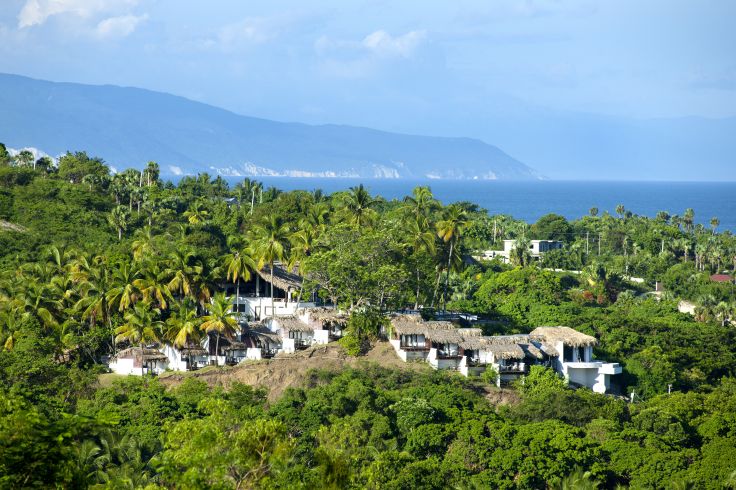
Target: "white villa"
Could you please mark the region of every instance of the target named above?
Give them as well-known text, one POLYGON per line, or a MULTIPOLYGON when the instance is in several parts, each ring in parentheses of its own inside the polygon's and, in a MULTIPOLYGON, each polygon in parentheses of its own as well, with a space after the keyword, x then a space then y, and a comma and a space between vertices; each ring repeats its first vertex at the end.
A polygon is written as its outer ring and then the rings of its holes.
POLYGON ((314 307, 312 308, 302 308, 297 311, 297 317, 304 323, 313 327, 315 343, 322 344, 337 340, 342 337, 349 317, 346 313, 340 311, 334 308, 320 307, 314 307))
POLYGON ((115 374, 129 375, 160 374, 166 370, 168 361, 167 356, 158 350, 149 348, 130 347, 120 351, 110 360, 109 367, 115 374))
POLYGON ((571 328, 562 326, 555 327, 538 327, 529 334, 530 339, 551 345, 558 352, 557 356, 551 358, 551 367, 566 378, 571 384, 589 387, 595 392, 604 393, 610 389, 610 377, 622 373, 622 367, 617 363, 608 363, 592 359, 592 350, 597 341, 594 337, 586 335, 571 328))
MULTIPOLYGON (((529 243, 529 251, 533 259, 538 259, 546 252, 551 250, 560 249, 563 247, 562 242, 554 240, 531 240, 529 243)), ((504 244, 504 250, 487 250, 483 252, 479 259, 486 260, 490 260, 499 256, 504 263, 509 263, 511 252, 516 246, 517 241, 512 239, 508 240, 503 240, 504 244)))
POLYGON ((456 328, 451 322, 435 321, 424 321, 417 315, 396 315, 391 319, 392 333, 390 341, 398 356, 405 361, 426 361, 435 369, 457 370, 466 376, 479 375, 491 366, 497 373, 497 385, 518 379, 527 373, 531 365, 544 365, 553 369, 573 385, 587 387, 598 393, 606 393, 610 388, 610 377, 621 373, 622 369, 618 363, 607 363, 592 359, 592 349, 596 342, 595 338, 567 327, 539 327, 527 335, 482 336, 480 329, 468 328, 456 328))
POLYGON ((233 311, 239 313, 238 321, 242 324, 252 321, 256 321, 273 316, 291 316, 296 314, 297 309, 315 307, 316 303, 312 301, 301 301, 298 297, 304 279, 296 273, 288 271, 283 264, 274 263, 273 280, 269 265, 257 272, 251 280, 246 282, 240 280, 234 283, 229 282, 223 285, 226 295, 233 298, 233 311), (271 281, 273 281, 274 298, 271 302, 271 281))
POLYGON ((199 344, 192 344, 185 347, 179 348, 172 345, 165 344, 160 350, 167 358, 167 368, 172 370, 181 371, 186 371, 198 369, 209 365, 209 358, 207 350, 199 344))

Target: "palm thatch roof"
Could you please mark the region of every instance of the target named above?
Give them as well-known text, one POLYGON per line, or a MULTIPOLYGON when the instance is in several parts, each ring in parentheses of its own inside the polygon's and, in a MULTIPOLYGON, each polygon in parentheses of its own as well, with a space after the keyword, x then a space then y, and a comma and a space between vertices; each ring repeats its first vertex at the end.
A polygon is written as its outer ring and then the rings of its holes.
POLYGON ((421 334, 428 335, 428 332, 432 332, 444 330, 457 330, 456 326, 450 322, 444 321, 423 321, 419 315, 397 315, 391 318, 391 322, 394 332, 398 335, 412 335, 421 334))
POLYGON ((522 359, 527 357, 524 347, 529 340, 527 335, 510 335, 506 336, 469 336, 464 338, 460 344, 463 349, 484 351, 493 353, 495 358, 500 359, 522 359))
POLYGON ((527 356, 521 345, 512 343, 513 344, 491 344, 486 347, 485 350, 493 353, 495 359, 523 359, 527 356))
POLYGON ((228 344, 225 348, 224 346, 224 351, 242 350, 246 350, 248 347, 247 343, 236 341, 230 341, 229 346, 228 344))
MULTIPOLYGON (((286 268, 284 264, 276 262, 273 269, 273 285, 278 288, 286 291, 290 289, 298 289, 301 287, 303 278, 296 272, 291 272, 286 268)), ((266 265, 261 270, 257 271, 258 275, 267 283, 271 283, 271 274, 270 265, 266 265)))
POLYGON ((277 333, 271 331, 265 324, 260 323, 252 326, 245 332, 247 336, 261 340, 267 340, 272 343, 280 343, 281 339, 277 333))
POLYGON ((312 325, 305 323, 295 316, 281 316, 283 317, 278 317, 274 320, 276 325, 278 325, 283 332, 295 331, 306 332, 314 331, 315 327, 312 325))
POLYGON ((207 350, 200 345, 192 344, 194 345, 189 345, 182 347, 178 349, 183 355, 190 355, 194 356, 201 355, 207 355, 207 350))
POLYGON ((537 340, 549 343, 562 342, 566 345, 576 347, 591 346, 597 344, 596 338, 577 331, 569 327, 563 326, 557 326, 555 327, 538 327, 529 334, 533 340, 537 340))
MULTIPOLYGON (((126 359, 133 359, 135 363, 140 364, 141 356, 141 349, 138 347, 130 347, 118 352, 113 358, 113 360, 126 359)), ((143 361, 157 361, 168 360, 167 356, 158 350, 150 348, 143 348, 143 361)))
POLYGON ((426 332, 427 338, 436 343, 445 343, 460 344, 465 338, 476 338, 482 335, 481 329, 475 328, 455 328, 454 325, 450 328, 445 328, 445 324, 453 325, 449 322, 426 322, 432 324, 440 323, 440 328, 432 328, 426 332))
POLYGON ((334 308, 320 307, 316 307, 312 308, 307 308, 299 310, 300 315, 305 313, 310 323, 314 323, 321 327, 333 326, 344 327, 347 323, 349 316, 348 314, 334 308))

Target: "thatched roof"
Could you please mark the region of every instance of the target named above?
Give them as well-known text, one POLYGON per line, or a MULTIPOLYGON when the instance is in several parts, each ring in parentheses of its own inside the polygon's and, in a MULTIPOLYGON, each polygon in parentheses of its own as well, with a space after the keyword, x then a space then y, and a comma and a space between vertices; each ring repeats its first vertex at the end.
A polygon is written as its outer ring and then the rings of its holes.
POLYGON ((446 330, 451 331, 457 330, 456 326, 450 322, 442 321, 422 321, 420 317, 416 316, 420 319, 418 320, 410 318, 413 315, 404 315, 399 318, 393 318, 391 321, 394 331, 398 335, 408 335, 423 334, 428 337, 429 332, 435 333, 434 332, 446 330))
POLYGON ((484 350, 492 352, 495 359, 523 359, 527 356, 520 344, 489 344, 484 350))
POLYGON ((295 316, 283 316, 275 318, 275 323, 279 326, 282 331, 299 331, 303 332, 314 331, 315 327, 312 325, 305 323, 295 316))
POLYGON ((246 335, 250 337, 267 340, 273 343, 280 343, 281 340, 277 333, 271 331, 266 325, 262 324, 256 324, 250 328, 246 331, 246 335))
POLYGON ((241 350, 245 350, 249 347, 245 343, 236 341, 230 341, 229 345, 228 345, 223 349, 226 351, 241 350))
MULTIPOLYGON (((285 291, 289 289, 300 289, 302 282, 302 277, 295 272, 291 272, 287 270, 284 264, 278 263, 274 263, 273 278, 273 285, 276 287, 285 291)), ((264 280, 269 283, 271 282, 271 274, 270 265, 266 265, 262 269, 258 271, 259 276, 264 280)))
POLYGON ((587 335, 565 326, 559 326, 555 327, 538 327, 530 333, 530 337, 535 340, 551 343, 562 341, 565 345, 576 347, 596 345, 597 341, 594 337, 587 335))
POLYGON ((299 314, 306 314, 310 322, 313 322, 323 327, 332 325, 339 326, 345 326, 349 318, 349 315, 334 308, 320 307, 316 307, 314 308, 307 308, 299 310, 299 314))
POLYGON ((548 343, 544 342, 537 342, 535 345, 546 355, 550 357, 559 357, 560 354, 555 347, 548 343))
POLYGON ((194 356, 199 355, 207 355, 207 350, 199 345, 187 345, 189 346, 182 347, 178 349, 183 355, 190 355, 194 356))
POLYGON ((445 324, 453 325, 448 322, 426 322, 431 324, 438 323, 444 324, 440 328, 428 330, 426 334, 427 338, 432 341, 438 343, 449 343, 460 344, 465 338, 476 338, 482 335, 481 329, 475 328, 448 328, 443 328, 445 324))
MULTIPOLYGON (((140 363, 141 355, 141 349, 138 347, 130 347, 118 352, 113 358, 113 360, 124 359, 132 359, 136 362, 140 363)), ((159 361, 168 359, 166 355, 156 349, 144 348, 143 351, 143 357, 144 361, 159 361)))
POLYGON ((540 360, 544 358, 545 354, 538 346, 531 342, 524 344, 519 344, 519 345, 525 353, 525 357, 540 359, 540 360))

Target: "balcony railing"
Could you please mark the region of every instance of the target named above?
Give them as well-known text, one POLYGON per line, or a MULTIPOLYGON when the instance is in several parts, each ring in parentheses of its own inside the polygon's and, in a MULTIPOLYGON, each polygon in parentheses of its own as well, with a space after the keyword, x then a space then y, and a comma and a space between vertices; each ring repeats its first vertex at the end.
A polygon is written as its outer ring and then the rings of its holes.
POLYGON ((406 351, 427 351, 431 350, 429 345, 419 346, 415 346, 403 345, 404 344, 400 345, 400 349, 406 351))

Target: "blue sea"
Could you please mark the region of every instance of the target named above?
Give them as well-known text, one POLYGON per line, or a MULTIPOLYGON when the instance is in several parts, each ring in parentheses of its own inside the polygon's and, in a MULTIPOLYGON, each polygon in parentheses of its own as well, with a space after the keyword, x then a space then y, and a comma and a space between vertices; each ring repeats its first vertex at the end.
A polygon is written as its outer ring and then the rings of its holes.
MULTIPOLYGON (((736 182, 664 182, 538 181, 525 182, 490 181, 416 180, 318 178, 258 177, 267 187, 272 186, 284 190, 309 190, 321 189, 326 193, 344 190, 362 183, 374 194, 378 194, 387 199, 403 199, 416 185, 429 185, 437 199, 446 204, 459 201, 469 201, 479 205, 493 214, 506 214, 532 223, 546 213, 556 213, 573 220, 588 214, 591 207, 597 207, 600 215, 605 211, 615 215, 615 208, 619 204, 636 214, 653 217, 661 210, 674 214, 682 215, 687 208, 693 208, 697 222, 708 226, 712 216, 720 219, 719 231, 728 230, 736 233, 736 182)), ((243 178, 227 178, 232 186, 243 178)))

